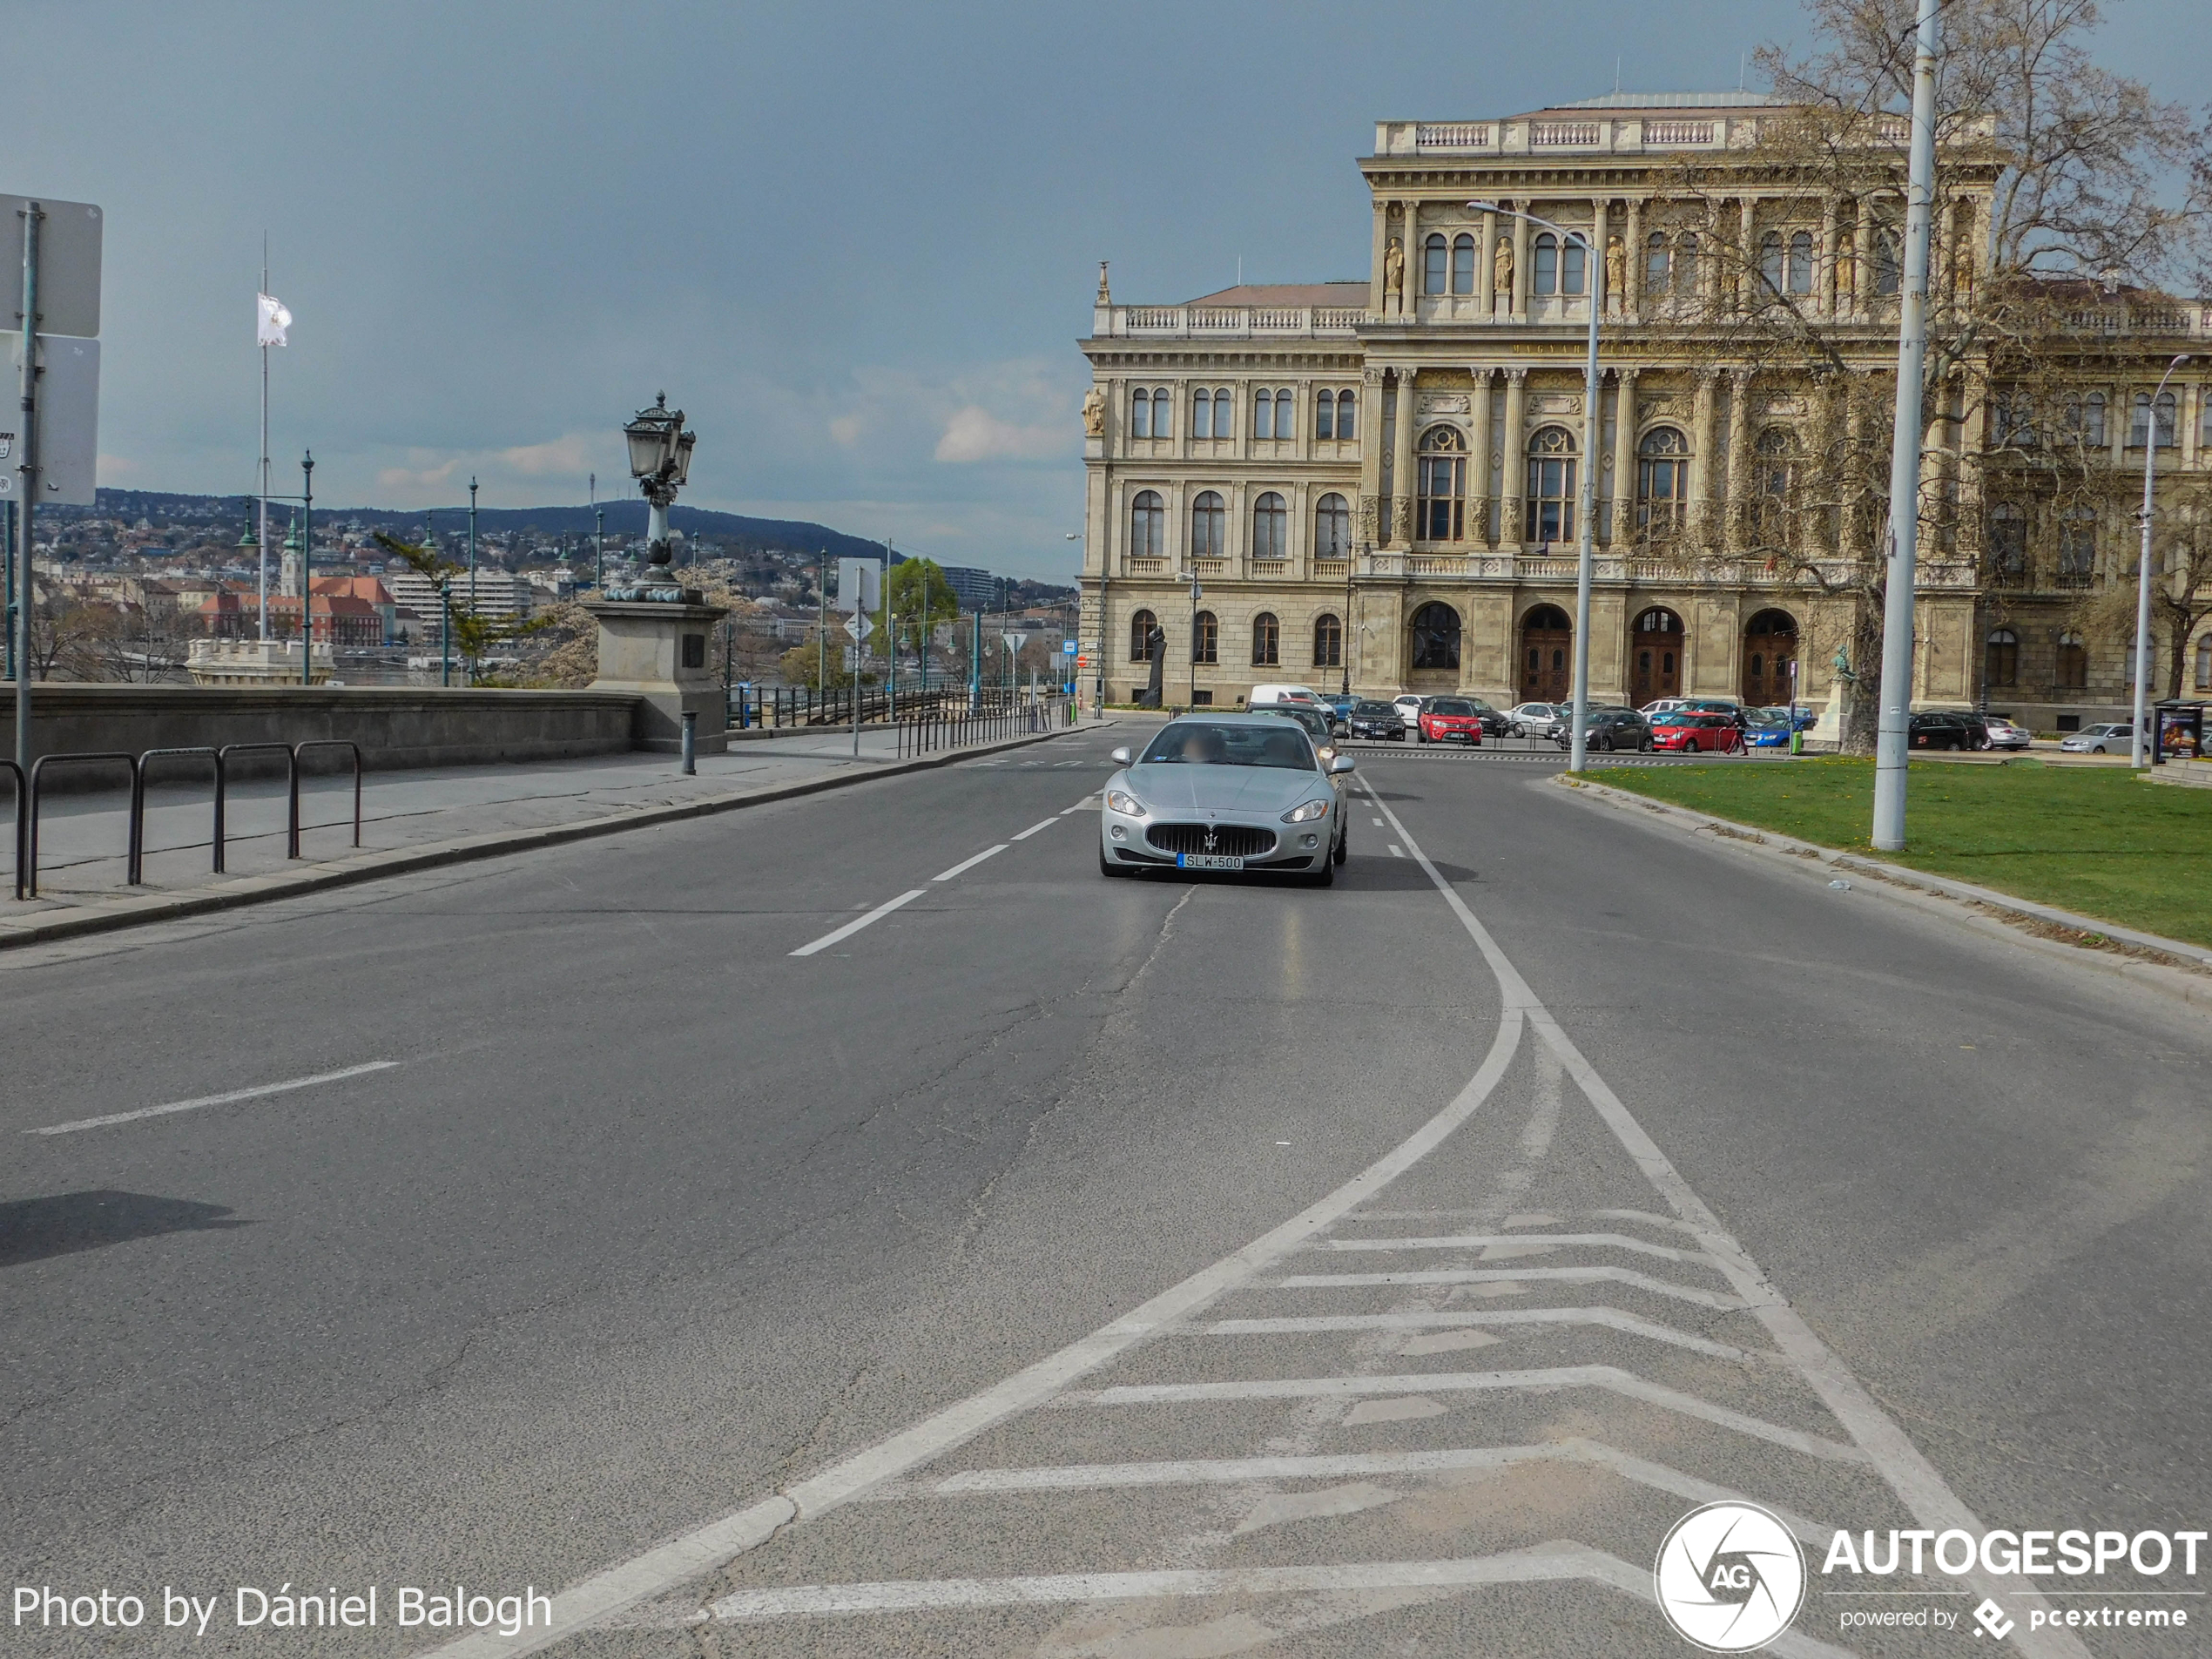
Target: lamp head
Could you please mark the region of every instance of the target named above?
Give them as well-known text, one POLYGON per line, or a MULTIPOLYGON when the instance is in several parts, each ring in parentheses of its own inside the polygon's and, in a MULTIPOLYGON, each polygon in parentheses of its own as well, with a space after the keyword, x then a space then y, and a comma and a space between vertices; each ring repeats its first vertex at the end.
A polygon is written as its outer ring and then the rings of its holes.
POLYGON ((1468 201, 1466 205, 1470 211, 1489 212, 1501 211, 1493 203, 1479 199, 1468 201))

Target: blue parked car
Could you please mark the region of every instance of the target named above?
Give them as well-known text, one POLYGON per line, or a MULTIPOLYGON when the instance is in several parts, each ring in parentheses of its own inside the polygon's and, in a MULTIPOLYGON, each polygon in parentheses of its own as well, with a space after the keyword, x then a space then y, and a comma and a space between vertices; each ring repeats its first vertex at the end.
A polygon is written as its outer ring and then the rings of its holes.
POLYGON ((1332 720, 1339 725, 1348 719, 1352 708, 1361 700, 1357 695, 1339 693, 1325 695, 1322 700, 1325 705, 1331 711, 1332 720))

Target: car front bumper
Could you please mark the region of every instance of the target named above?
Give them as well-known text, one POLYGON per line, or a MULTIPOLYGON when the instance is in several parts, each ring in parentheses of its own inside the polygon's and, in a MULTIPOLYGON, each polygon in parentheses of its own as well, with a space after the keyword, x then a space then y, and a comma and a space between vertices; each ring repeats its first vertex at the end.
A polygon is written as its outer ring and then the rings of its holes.
MULTIPOLYGON (((1243 871, 1317 872, 1326 866, 1332 856, 1344 805, 1339 800, 1325 817, 1297 824, 1283 823, 1279 818, 1251 813, 1225 813, 1203 821, 1223 830, 1258 831, 1274 835, 1271 850, 1244 857, 1243 871)), ((1151 828, 1197 825, 1198 819, 1163 813, 1138 819, 1101 806, 1101 855, 1109 861, 1134 868, 1177 869, 1177 853, 1153 845, 1147 833, 1151 828)))

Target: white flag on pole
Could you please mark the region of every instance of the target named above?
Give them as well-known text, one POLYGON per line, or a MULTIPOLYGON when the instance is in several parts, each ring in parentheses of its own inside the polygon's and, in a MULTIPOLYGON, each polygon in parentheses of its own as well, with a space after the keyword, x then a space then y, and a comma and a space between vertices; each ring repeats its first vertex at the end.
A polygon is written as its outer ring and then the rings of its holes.
POLYGON ((286 332, 293 321, 293 314, 277 298, 260 293, 257 295, 258 307, 257 345, 265 347, 272 344, 284 347, 287 343, 286 332))

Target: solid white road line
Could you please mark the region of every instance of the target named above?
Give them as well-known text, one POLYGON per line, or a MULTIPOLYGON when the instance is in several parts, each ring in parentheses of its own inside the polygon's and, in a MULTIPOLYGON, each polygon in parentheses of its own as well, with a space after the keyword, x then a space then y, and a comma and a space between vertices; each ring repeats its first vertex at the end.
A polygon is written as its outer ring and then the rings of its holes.
POLYGON ((1681 1262, 1710 1263, 1711 1259, 1700 1251, 1687 1251, 1654 1244, 1620 1234, 1552 1234, 1529 1232, 1444 1237, 1333 1238, 1318 1242, 1314 1248, 1335 1251, 1407 1251, 1483 1248, 1500 1245, 1515 1247, 1534 1244, 1550 1245, 1616 1248, 1681 1262))
POLYGON ((1720 1310, 1737 1310, 1747 1305, 1736 1296, 1673 1284, 1627 1269, 1606 1265, 1555 1268, 1412 1270, 1397 1272, 1330 1275, 1286 1275, 1267 1281, 1271 1287, 1294 1289, 1368 1287, 1402 1285, 1442 1285, 1480 1283, 1514 1283, 1534 1280, 1612 1281, 1720 1310))
POLYGON ((364 1063, 322 1074, 246 1088, 219 1094, 57 1124, 25 1130, 25 1133, 51 1136, 74 1132, 282 1093, 343 1080, 396 1067, 402 1062, 387 1060, 364 1063))
POLYGON ((931 879, 936 882, 944 882, 954 879, 1005 849, 1010 843, 999 843, 952 867, 931 879))
POLYGON ((484 1659, 530 1653, 555 1644, 588 1625, 726 1563, 792 1522, 840 1507, 1055 1395, 1070 1383, 1251 1282, 1277 1261, 1371 1199, 1453 1135, 1480 1109, 1507 1070, 1524 1027, 1517 1010, 1507 1008, 1486 1058, 1458 1096, 1412 1136, 1338 1189, 1258 1239, 1061 1351, 774 1495, 566 1588, 554 1596, 550 1622, 510 1637, 483 1630, 426 1651, 422 1659, 484 1659))
POLYGON ((1590 1387, 1606 1389, 1831 1462, 1866 1463, 1871 1460, 1861 1448, 1750 1417, 1608 1365, 1477 1372, 1427 1372, 1395 1375, 1244 1379, 1215 1382, 1117 1386, 1062 1395, 1061 1403, 1107 1406, 1258 1399, 1317 1399, 1590 1387))
POLYGON ((926 893, 927 889, 912 889, 880 906, 859 918, 789 953, 795 957, 810 956, 854 934, 926 893))
POLYGON ((1423 1331, 1529 1325, 1588 1325, 1605 1327, 1743 1364, 1757 1359, 1780 1359, 1778 1352, 1757 1354, 1604 1305, 1554 1308, 1498 1310, 1480 1312, 1433 1312, 1237 1318, 1220 1320, 1199 1328, 1202 1334, 1228 1336, 1359 1331, 1423 1331))
MULTIPOLYGON (((1981 1535, 1981 1523, 1925 1457, 1764 1276, 1574 1043, 1456 890, 1442 875, 1370 783, 1366 787, 1371 804, 1390 821, 1484 957, 1508 1009, 1522 1011, 1622 1146, 1719 1265, 1785 1354, 1923 1527, 1981 1535)), ((2024 1652, 2066 1659, 2089 1659, 2082 1642, 2063 1629, 2016 1631, 2013 1638, 2024 1652)), ((1966 1581, 1986 1596, 2006 1594, 2037 1610, 2049 1610, 2040 1595, 2014 1588, 1993 1575, 1976 1569, 1966 1581)))
POLYGON ((1010 840, 1016 842, 1023 840, 1054 825, 1057 820, 1057 815, 1040 822, 1012 836, 1010 840))

